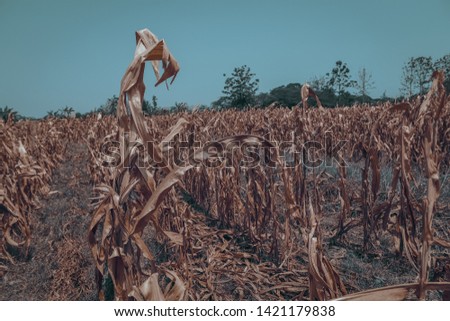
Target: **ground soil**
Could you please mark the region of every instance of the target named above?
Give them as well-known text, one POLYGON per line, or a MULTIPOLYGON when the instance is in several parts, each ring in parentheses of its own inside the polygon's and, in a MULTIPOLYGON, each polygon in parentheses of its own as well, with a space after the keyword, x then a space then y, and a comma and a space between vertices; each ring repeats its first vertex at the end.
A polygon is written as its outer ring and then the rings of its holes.
POLYGON ((21 253, 15 253, 15 266, 10 266, 8 271, 0 282, 0 300, 97 300, 94 277, 94 266, 87 240, 87 232, 90 221, 90 215, 89 200, 92 190, 87 170, 88 152, 86 146, 77 143, 67 149, 64 162, 54 171, 50 188, 51 194, 40 200, 41 206, 30 215, 32 234, 31 246, 28 255, 21 253))

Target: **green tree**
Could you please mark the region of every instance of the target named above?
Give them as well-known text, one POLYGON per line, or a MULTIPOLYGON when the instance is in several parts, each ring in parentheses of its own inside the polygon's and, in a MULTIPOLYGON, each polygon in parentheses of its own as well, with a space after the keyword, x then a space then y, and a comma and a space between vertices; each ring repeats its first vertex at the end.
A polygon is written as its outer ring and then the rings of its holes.
POLYGON ((57 117, 57 112, 56 112, 52 110, 48 111, 47 112, 47 116, 46 114, 45 118, 52 118, 57 117))
POLYGON ((158 108, 157 98, 154 94, 152 97, 152 106, 154 109, 158 108))
POLYGON ((75 110, 74 109, 74 108, 67 106, 63 109, 62 108, 62 112, 65 117, 70 117, 75 110))
POLYGON ((425 94, 428 90, 430 81, 434 66, 431 57, 419 56, 421 57, 411 57, 408 62, 407 61, 403 67, 402 86, 401 90, 408 98, 415 94, 425 94))
POLYGON ((350 70, 345 62, 338 60, 335 65, 331 72, 326 74, 328 78, 327 86, 333 89, 338 96, 342 96, 349 88, 355 87, 356 81, 352 80, 350 74, 350 70))
POLYGON ((11 108, 7 106, 3 107, 5 108, 0 108, 0 118, 1 118, 6 122, 10 116, 10 114, 12 118, 13 116, 13 121, 17 116, 17 111, 14 111, 13 108, 11 108))
POLYGON ((189 105, 185 102, 175 102, 175 105, 171 108, 171 112, 176 112, 174 113, 183 112, 187 112, 189 109, 189 105))
POLYGON ((46 117, 44 118, 60 118, 64 117, 64 113, 63 109, 59 109, 55 111, 52 110, 48 111, 46 117))
POLYGON ((118 103, 118 97, 115 95, 113 95, 113 97, 107 99, 106 103, 101 106, 100 105, 99 111, 106 115, 111 115, 115 114, 117 109, 118 103))
POLYGON ((321 76, 319 77, 315 76, 309 81, 308 82, 310 86, 316 93, 324 90, 328 88, 327 82, 327 78, 325 76, 321 76))
MULTIPOLYGON (((336 106, 338 102, 338 98, 335 94, 334 90, 333 89, 326 86, 321 89, 322 90, 317 90, 313 87, 312 87, 314 91, 315 91, 321 102, 324 107, 334 107, 336 106)), ((316 100, 312 99, 308 99, 308 104, 312 106, 317 106, 316 100)))
POLYGON ((144 99, 142 102, 142 111, 144 115, 151 115, 156 114, 157 110, 158 109, 153 107, 153 106, 148 100, 144 99))
POLYGON ((167 109, 162 109, 158 111, 158 114, 175 113, 189 112, 190 110, 188 103, 184 102, 175 102, 175 104, 169 108, 167 109))
MULTIPOLYGON (((308 82, 310 86, 318 96, 320 98, 321 102, 324 107, 335 107, 338 102, 338 97, 336 97, 334 89, 330 87, 328 82, 329 74, 319 77, 315 76, 308 82)), ((312 106, 317 106, 316 100, 310 97, 308 100, 308 104, 312 106)))
POLYGON ((278 102, 283 105, 288 106, 293 106, 299 103, 300 99, 300 94, 301 84, 297 83, 289 83, 288 85, 284 86, 280 86, 275 88, 270 91, 270 95, 278 102))
MULTIPOLYGON (((226 78, 224 88, 222 92, 225 96, 225 104, 231 107, 243 108, 251 105, 255 103, 255 94, 258 89, 259 79, 254 79, 255 74, 251 72, 250 68, 245 65, 240 67, 235 68, 231 76, 231 77, 226 78)), ((226 74, 223 75, 226 77, 226 74)))
POLYGON ((256 96, 256 104, 259 106, 267 106, 275 102, 285 106, 293 106, 299 103, 300 97, 300 91, 301 85, 298 83, 288 83, 290 84, 280 86, 272 89, 269 93, 261 93, 256 96))
POLYGON ((211 104, 212 109, 220 110, 226 108, 230 107, 230 103, 228 98, 223 96, 220 97, 220 98, 215 101, 214 100, 211 104))
POLYGON ((429 83, 430 83, 433 70, 433 65, 431 57, 425 57, 421 56, 423 57, 418 57, 414 59, 413 63, 413 67, 415 71, 416 77, 416 81, 419 88, 419 93, 424 94, 428 91, 429 87, 429 83))
POLYGON ((409 98, 414 94, 415 88, 414 72, 412 66, 411 68, 411 64, 408 63, 403 66, 402 71, 401 87, 400 91, 405 97, 409 98))
POLYGON ((255 96, 255 102, 256 106, 261 107, 266 107, 272 103, 276 101, 276 99, 268 93, 262 92, 255 96))
POLYGON ((160 113, 162 111, 158 108, 157 99, 157 98, 154 94, 152 97, 152 101, 151 103, 148 101, 144 99, 142 103, 142 110, 145 116, 146 115, 155 115, 160 113))

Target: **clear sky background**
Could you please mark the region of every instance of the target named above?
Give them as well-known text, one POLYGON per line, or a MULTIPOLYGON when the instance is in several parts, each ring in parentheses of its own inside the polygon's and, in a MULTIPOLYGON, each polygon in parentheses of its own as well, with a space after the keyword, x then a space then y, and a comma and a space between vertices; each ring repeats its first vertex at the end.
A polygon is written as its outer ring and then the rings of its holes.
POLYGON ((235 67, 247 64, 260 80, 259 92, 266 92, 275 87, 293 82, 304 82, 330 71, 338 59, 347 63, 355 80, 358 69, 365 67, 373 76, 375 87, 369 94, 376 98, 385 91, 388 96, 398 96, 403 64, 411 57, 424 55, 439 58, 450 52, 450 0, 411 1, 381 0, 375 1, 291 0, 204 0, 90 1, 44 0, 38 1, 0 0, 0 108, 8 105, 23 115, 41 117, 48 111, 70 106, 83 113, 98 107, 114 94, 118 95, 121 79, 133 56, 135 45, 135 30, 149 28, 159 39, 165 39, 170 50, 181 66, 180 73, 168 92, 164 85, 154 89, 154 78, 150 68, 146 69, 147 100, 156 94, 160 106, 172 106, 176 102, 186 102, 190 105, 209 104, 221 96, 225 79, 222 74, 230 74, 235 67))

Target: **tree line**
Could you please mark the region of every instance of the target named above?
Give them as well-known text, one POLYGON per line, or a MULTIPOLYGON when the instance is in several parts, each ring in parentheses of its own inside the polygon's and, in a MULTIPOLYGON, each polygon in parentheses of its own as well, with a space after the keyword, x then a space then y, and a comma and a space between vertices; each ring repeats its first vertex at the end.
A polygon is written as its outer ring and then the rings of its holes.
MULTIPOLYGON (((428 56, 412 57, 403 65, 400 90, 401 96, 397 97, 388 97, 384 94, 378 98, 372 98, 370 94, 375 87, 371 72, 363 67, 358 71, 356 80, 352 78, 349 66, 345 62, 338 60, 330 71, 324 75, 311 79, 307 82, 320 98, 324 107, 351 106, 356 103, 368 103, 372 104, 382 101, 398 99, 410 99, 416 96, 425 94, 429 89, 431 76, 434 70, 443 70, 446 76, 444 84, 446 90, 450 93, 450 53, 434 61, 428 56)), ((300 102, 300 90, 302 83, 291 83, 274 88, 267 92, 257 93, 259 86, 259 80, 247 65, 234 68, 230 76, 223 74, 225 80, 222 96, 211 104, 211 108, 220 109, 227 108, 264 107, 274 104, 292 107, 300 102)), ((75 112, 74 108, 66 106, 55 111, 51 110, 47 112, 46 118, 84 117, 93 113, 100 113, 108 115, 115 114, 118 102, 118 97, 114 96, 107 99, 105 103, 90 112, 83 114, 75 112)), ((144 99, 142 108, 145 115, 151 115, 187 111, 191 110, 189 105, 184 102, 178 102, 170 108, 161 108, 158 104, 157 97, 153 96, 151 102, 144 99)), ((10 115, 17 120, 25 118, 17 113, 13 108, 7 106, 0 109, 0 118, 6 121, 10 115)), ((204 109, 209 107, 202 105, 195 108, 204 109)), ((315 106, 315 101, 311 101, 311 105, 315 106)))
MULTIPOLYGON (((322 76, 311 79, 307 82, 319 96, 323 105, 327 107, 344 106, 350 106, 356 103, 376 103, 380 101, 399 99, 409 99, 417 95, 422 95, 428 91, 432 72, 436 70, 444 70, 446 77, 444 84, 448 93, 450 89, 450 53, 434 61, 429 57, 412 57, 403 65, 400 91, 402 96, 389 98, 384 94, 378 98, 371 98, 370 93, 375 87, 372 75, 366 68, 361 68, 358 72, 356 80, 352 78, 349 66, 344 62, 338 59, 331 71, 322 76)), ((259 82, 248 66, 245 65, 234 69, 233 73, 228 77, 224 74, 226 78, 222 96, 211 104, 213 108, 226 108, 231 107, 242 108, 250 106, 264 107, 275 103, 286 106, 293 106, 299 103, 299 94, 302 83, 291 83, 274 88, 268 92, 264 92, 257 94, 259 82)))

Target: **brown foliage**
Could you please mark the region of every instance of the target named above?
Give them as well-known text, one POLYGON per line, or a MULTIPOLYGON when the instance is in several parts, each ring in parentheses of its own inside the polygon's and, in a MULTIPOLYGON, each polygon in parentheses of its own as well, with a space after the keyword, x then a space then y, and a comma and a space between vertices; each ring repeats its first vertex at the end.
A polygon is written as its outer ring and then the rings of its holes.
MULTIPOLYGON (((448 282, 431 282, 429 275, 436 262, 436 248, 449 247, 448 235, 433 228, 436 215, 446 209, 441 201, 443 169, 450 166, 449 132, 450 100, 442 86, 443 73, 435 72, 432 87, 424 99, 396 104, 329 109, 272 108, 243 111, 227 110, 171 114, 145 118, 141 108, 145 88, 143 80, 145 62, 150 60, 157 79, 156 85, 176 76, 180 67, 164 43, 146 29, 136 33, 137 41, 135 55, 122 80, 117 117, 88 117, 83 120, 72 119, 0 124, 1 135, 0 210, 0 276, 6 272, 7 261, 12 261, 11 248, 27 251, 31 241, 30 212, 39 205, 38 197, 47 193, 52 170, 60 161, 69 140, 84 140, 89 149, 91 181, 95 186, 94 210, 88 233, 88 240, 96 265, 100 298, 104 297, 104 279, 112 279, 115 298, 121 300, 224 300, 235 299, 280 300, 288 299, 397 300, 410 298, 413 291, 419 299, 426 299, 426 290, 450 291, 448 282), (381 256, 390 251, 405 257, 418 278, 398 285, 349 294, 352 285, 345 282, 345 273, 330 254, 333 249, 331 243, 358 247, 366 254, 381 256), (120 142, 111 148, 119 157, 113 166, 105 166, 104 145, 106 141, 120 142), (249 153, 254 149, 262 151, 255 165, 249 166, 249 153), (319 149, 303 149, 312 141, 322 143, 319 149), (323 160, 314 167, 308 166, 309 159, 323 160), (379 246, 382 238, 389 239, 389 246, 379 246), (339 141, 346 141, 338 151, 334 148, 339 141), (159 78, 158 61, 165 71, 159 78), (206 148, 194 149, 199 144, 206 148)), ((67 294, 57 293, 58 284, 72 283, 78 276, 65 277, 80 256, 77 241, 67 238, 65 252, 59 254, 68 268, 55 277, 51 297, 61 299, 77 297, 77 291, 67 294)), ((315 95, 305 88, 301 90, 305 107, 307 96, 315 95)))
MULTIPOLYGON (((138 167, 136 149, 130 152, 120 147, 131 167, 105 170, 98 189, 103 195, 99 203, 91 226, 90 241, 99 271, 104 274, 104 264, 108 261, 108 272, 115 282, 116 298, 161 299, 168 295, 163 285, 178 288, 178 298, 202 299, 249 298, 260 299, 269 293, 279 298, 300 297, 308 291, 311 299, 334 299, 346 294, 346 289, 336 270, 326 256, 320 224, 328 215, 323 212, 325 196, 323 188, 337 182, 339 196, 340 218, 334 234, 334 240, 341 240, 358 226, 363 226, 362 245, 366 251, 376 250, 379 237, 386 232, 391 233, 397 252, 404 255, 422 276, 416 287, 421 299, 426 288, 430 257, 432 212, 437 199, 439 162, 448 163, 445 126, 450 110, 448 99, 441 89, 441 75, 436 73, 434 84, 424 101, 394 105, 386 104, 374 108, 360 107, 329 110, 290 110, 276 109, 241 111, 210 111, 159 116, 145 120, 140 109, 143 92, 141 69, 132 68, 140 77, 124 76, 120 107, 118 111, 119 127, 112 135, 130 134, 132 141, 144 142, 151 141, 143 159, 156 162, 159 166, 138 167), (339 153, 348 163, 363 164, 360 185, 349 186, 345 164, 337 163, 338 176, 331 175, 326 169, 306 169, 301 153, 294 154, 294 166, 284 167, 285 155, 278 148, 282 142, 289 142, 293 150, 312 140, 325 141, 323 156, 336 158, 332 147, 326 144, 327 139, 347 142, 339 153), (226 142, 228 147, 237 146, 231 159, 228 152, 179 152, 176 147, 183 141, 193 145, 191 137, 207 146, 226 142), (266 149, 265 156, 272 166, 241 167, 246 155, 240 147, 247 144, 266 149), (427 169, 424 175, 430 179, 426 206, 418 202, 417 181, 422 177, 414 177, 414 168, 423 164, 427 169), (386 192, 381 190, 382 168, 391 167, 393 174, 386 192), (179 166, 163 155, 163 151, 184 160, 197 160, 196 165, 179 166), (219 270, 228 284, 234 284, 237 292, 230 295, 217 279, 219 270), (205 214, 193 213, 181 198, 181 194, 189 196, 197 209, 205 214), (305 282, 306 271, 299 266, 298 256, 308 258, 308 287, 305 282), (208 161, 228 159, 227 166, 205 166, 208 161), (150 248, 163 244, 164 259, 160 259, 150 248), (262 266, 275 268, 264 278, 260 278, 262 266), (243 252, 237 241, 240 237, 251 249, 243 252), (245 260, 245 275, 236 261, 240 256, 245 260), (165 150, 163 141, 174 141, 173 149, 165 150), (304 271, 279 279, 285 271, 304 271), (262 288, 257 279, 275 282, 262 288), (125 86, 126 79, 135 79, 134 85, 125 86), (152 235, 149 247, 145 230, 152 235), (101 221, 103 225, 101 234, 96 230, 101 221), (216 262, 226 261, 223 265, 217 270, 216 262), (361 214, 350 218, 351 211, 361 214), (149 262, 143 264, 141 255, 149 262)), ((404 290, 400 288, 384 293, 390 298, 403 298, 404 290)), ((95 158, 95 144, 90 145, 95 158)), ((144 63, 144 57, 133 61, 144 63)))

